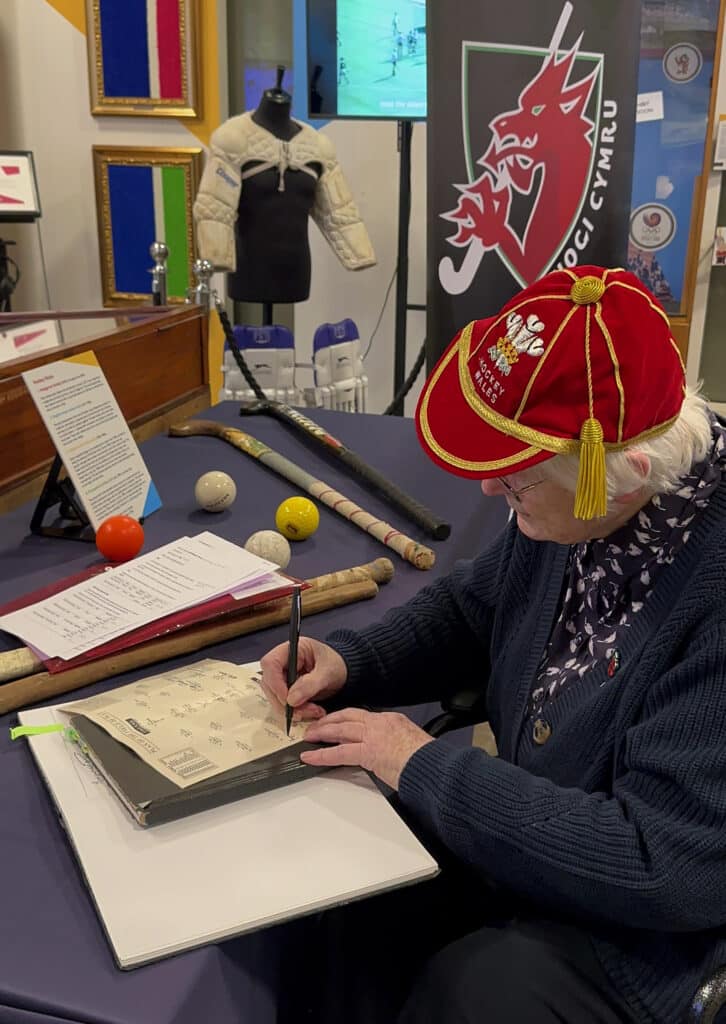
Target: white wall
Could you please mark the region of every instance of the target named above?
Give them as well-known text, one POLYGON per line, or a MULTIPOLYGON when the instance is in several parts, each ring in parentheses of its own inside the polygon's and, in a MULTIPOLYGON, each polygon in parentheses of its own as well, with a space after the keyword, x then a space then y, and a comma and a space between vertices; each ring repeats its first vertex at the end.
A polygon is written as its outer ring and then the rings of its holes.
MULTIPOLYGON (((0 145, 9 149, 28 149, 34 152, 43 215, 39 223, 47 265, 51 305, 63 309, 99 307, 101 303, 101 281, 92 156, 92 145, 131 145, 187 146, 200 145, 183 123, 154 118, 92 117, 90 111, 86 38, 44 0, 0 0, 0 95, 11 100, 3 100, 0 127, 0 145)), ((21 267, 22 279, 12 299, 13 309, 47 309, 36 228, 32 225, 2 225, 1 234, 18 242, 10 251, 21 267)))
MULTIPOLYGON (((312 283, 310 300, 295 307, 295 328, 297 359, 310 360, 314 330, 320 323, 350 317, 358 324, 364 351, 374 330, 397 259, 398 222, 399 156, 397 149, 397 124, 382 122, 333 121, 323 129, 334 143, 343 169, 371 238, 378 262, 374 268, 356 272, 347 271, 342 267, 318 230, 311 224, 312 283)), ((424 305, 426 298, 426 125, 415 124, 412 148, 412 203, 410 228, 409 303, 424 305)), ((366 362, 366 372, 369 378, 369 411, 382 412, 393 397, 395 303, 396 286, 394 282, 383 319, 366 362)), ((407 375, 425 338, 425 313, 411 310, 408 316, 407 343, 407 375)), ((425 375, 424 368, 406 402, 405 413, 411 415, 425 375)))

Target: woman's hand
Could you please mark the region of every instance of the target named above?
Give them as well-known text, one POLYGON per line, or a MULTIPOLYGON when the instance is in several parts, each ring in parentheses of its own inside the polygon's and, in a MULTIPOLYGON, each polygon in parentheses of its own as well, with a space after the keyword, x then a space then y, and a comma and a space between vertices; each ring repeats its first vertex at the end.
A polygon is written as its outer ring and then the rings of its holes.
POLYGON ((347 667, 344 660, 334 649, 320 641, 300 636, 297 655, 297 680, 288 692, 287 684, 288 642, 274 648, 261 659, 262 675, 262 686, 272 705, 280 710, 287 704, 295 708, 294 720, 321 718, 326 712, 314 701, 323 700, 332 696, 342 688, 347 678, 347 667))
POLYGON ((354 708, 350 708, 327 715, 306 730, 305 740, 338 745, 301 753, 301 760, 312 765, 357 765, 370 771, 391 788, 397 790, 401 773, 411 756, 424 745, 433 742, 433 738, 402 714, 386 712, 371 712, 354 708))

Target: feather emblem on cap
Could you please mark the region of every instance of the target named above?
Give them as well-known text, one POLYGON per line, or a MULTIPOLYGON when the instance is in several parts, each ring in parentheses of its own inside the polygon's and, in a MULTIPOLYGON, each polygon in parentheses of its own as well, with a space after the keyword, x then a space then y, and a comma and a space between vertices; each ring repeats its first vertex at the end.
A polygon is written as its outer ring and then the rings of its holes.
POLYGON ((511 372, 511 368, 518 362, 520 354, 525 354, 535 357, 541 356, 544 352, 544 344, 540 334, 545 326, 535 314, 528 315, 526 322, 519 313, 513 312, 506 318, 507 331, 505 336, 499 339, 496 345, 489 348, 488 353, 495 366, 503 375, 508 376, 511 372))

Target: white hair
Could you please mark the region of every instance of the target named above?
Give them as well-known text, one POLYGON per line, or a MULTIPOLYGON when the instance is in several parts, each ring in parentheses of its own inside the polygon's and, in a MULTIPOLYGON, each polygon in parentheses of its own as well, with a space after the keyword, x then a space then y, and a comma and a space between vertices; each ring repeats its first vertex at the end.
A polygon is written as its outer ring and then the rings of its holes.
MULTIPOLYGON (((652 494, 671 493, 678 489, 680 479, 689 472, 693 465, 705 459, 711 443, 710 411, 707 402, 696 389, 688 388, 676 422, 664 433, 648 441, 634 444, 621 451, 606 453, 606 467, 608 491, 608 509, 612 510, 612 503, 616 496, 625 495, 644 488, 652 494), (637 462, 628 457, 631 453, 642 453, 650 463, 650 470, 644 475, 637 462)), ((559 455, 544 462, 528 472, 551 480, 574 494, 577 482, 579 457, 559 455)))

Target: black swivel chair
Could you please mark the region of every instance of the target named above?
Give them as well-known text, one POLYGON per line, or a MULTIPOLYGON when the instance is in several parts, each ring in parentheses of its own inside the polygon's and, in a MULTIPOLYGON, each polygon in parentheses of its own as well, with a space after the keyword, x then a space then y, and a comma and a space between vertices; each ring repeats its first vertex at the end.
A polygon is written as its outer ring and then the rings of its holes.
MULTIPOLYGON (((471 727, 486 721, 485 704, 485 695, 479 690, 465 689, 456 693, 448 700, 442 703, 442 712, 424 727, 431 736, 437 738, 452 730, 471 727)), ((726 966, 719 969, 699 987, 694 997, 684 1024, 714 1024, 719 1011, 726 1006, 726 966)))

